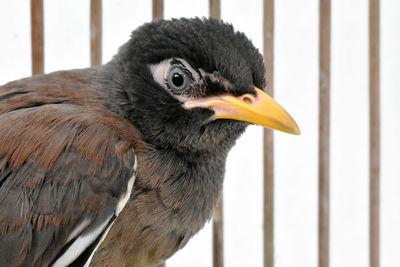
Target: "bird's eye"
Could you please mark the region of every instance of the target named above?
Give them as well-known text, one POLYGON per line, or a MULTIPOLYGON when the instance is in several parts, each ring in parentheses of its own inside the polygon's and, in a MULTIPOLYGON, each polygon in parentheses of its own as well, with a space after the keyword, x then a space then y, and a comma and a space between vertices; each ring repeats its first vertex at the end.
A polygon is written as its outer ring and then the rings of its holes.
POLYGON ((168 74, 167 81, 169 88, 175 90, 182 90, 187 89, 187 88, 189 85, 189 80, 190 80, 188 76, 185 72, 185 71, 178 67, 172 67, 169 72, 168 74))

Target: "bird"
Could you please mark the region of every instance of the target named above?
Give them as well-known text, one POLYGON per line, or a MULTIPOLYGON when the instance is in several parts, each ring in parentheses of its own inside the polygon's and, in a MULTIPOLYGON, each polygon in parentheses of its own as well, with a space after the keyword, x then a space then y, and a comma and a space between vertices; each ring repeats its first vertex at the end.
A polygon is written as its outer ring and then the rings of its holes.
POLYGON ((60 71, 17 80, 0 86, 0 207, 0 258, 3 266, 148 266, 155 266, 164 261, 184 246, 210 219, 221 193, 227 154, 249 124, 256 124, 293 134, 300 134, 300 129, 292 117, 272 98, 263 91, 266 86, 265 69, 262 56, 245 34, 235 30, 232 25, 219 19, 207 18, 180 18, 167 20, 156 20, 144 24, 132 32, 130 38, 107 64, 89 68, 60 71))

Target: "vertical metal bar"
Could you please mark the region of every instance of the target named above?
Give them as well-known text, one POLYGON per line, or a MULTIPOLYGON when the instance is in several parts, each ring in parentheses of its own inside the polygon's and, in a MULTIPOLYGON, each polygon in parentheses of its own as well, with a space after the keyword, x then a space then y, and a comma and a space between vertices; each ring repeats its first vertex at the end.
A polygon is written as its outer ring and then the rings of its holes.
MULTIPOLYGON (((269 129, 264 129, 264 219, 264 267, 274 267, 274 193, 274 159, 273 155, 274 151, 273 142, 273 132, 269 129)), ((266 67, 266 75, 268 84, 266 91, 269 95, 273 96, 274 86, 273 75, 274 77, 274 4, 274 0, 264 0, 263 22, 264 60, 266 67)))
POLYGON ((216 267, 223 267, 224 263, 223 256, 223 206, 223 197, 221 194, 221 199, 220 199, 214 212, 213 219, 213 266, 216 267))
POLYGON ((43 0, 31 0, 31 38, 32 42, 31 46, 32 50, 32 75, 40 74, 44 72, 44 35, 43 12, 43 0))
POLYGON ((100 65, 102 60, 102 0, 91 0, 90 11, 90 22, 91 55, 91 66, 100 65))
MULTIPOLYGON (((153 20, 156 19, 163 19, 164 17, 164 1, 162 0, 153 0, 152 3, 152 16, 153 20)), ((158 265, 157 267, 166 267, 166 263, 165 262, 163 263, 158 265)))
POLYGON ((380 195, 380 56, 379 52, 380 44, 380 33, 379 29, 380 23, 380 0, 370 0, 369 3, 369 79, 370 115, 370 230, 370 267, 379 267, 380 252, 379 247, 379 223, 380 195))
POLYGON ((221 11, 220 6, 221 8, 220 1, 221 0, 209 0, 209 13, 210 17, 217 18, 221 18, 221 11))
MULTIPOLYGON (((213 267, 224 267, 223 239, 223 194, 218 203, 214 212, 213 219, 213 267)), ((219 19, 221 18, 221 5, 220 0, 209 0, 209 13, 210 17, 213 17, 219 19)))
POLYGON ((91 44, 91 66, 100 65, 102 60, 102 0, 91 0, 90 9, 90 34, 91 44))
POLYGON ((162 0, 153 0, 153 7, 152 11, 153 19, 161 19, 165 16, 163 15, 164 9, 164 1, 162 0))
POLYGON ((330 192, 330 174, 329 176, 330 168, 330 40, 330 12, 330 0, 320 0, 320 9, 319 58, 319 65, 320 69, 319 76, 319 156, 319 267, 329 267, 329 214, 330 206, 329 202, 330 192))

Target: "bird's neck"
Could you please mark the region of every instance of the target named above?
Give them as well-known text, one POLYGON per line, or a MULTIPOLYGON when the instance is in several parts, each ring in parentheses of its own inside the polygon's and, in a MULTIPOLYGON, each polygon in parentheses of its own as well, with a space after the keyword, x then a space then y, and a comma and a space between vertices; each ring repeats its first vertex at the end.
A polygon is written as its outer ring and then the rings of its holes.
POLYGON ((220 154, 204 153, 193 155, 180 154, 175 151, 160 149, 154 149, 149 152, 138 155, 139 168, 138 166, 137 192, 143 193, 143 188, 153 189, 151 191, 156 192, 157 196, 158 205, 162 206, 165 217, 163 223, 169 223, 183 228, 190 229, 194 233, 198 231, 211 216, 221 193, 223 181, 226 157, 226 153, 221 152, 220 154))

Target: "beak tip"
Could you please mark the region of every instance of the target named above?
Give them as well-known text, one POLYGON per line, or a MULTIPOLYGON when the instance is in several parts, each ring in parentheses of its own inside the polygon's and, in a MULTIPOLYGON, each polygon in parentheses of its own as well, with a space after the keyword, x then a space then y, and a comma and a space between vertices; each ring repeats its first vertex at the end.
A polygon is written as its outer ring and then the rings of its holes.
POLYGON ((278 129, 281 131, 294 135, 301 135, 301 131, 299 127, 297 125, 294 127, 283 129, 278 129))
POLYGON ((298 125, 295 123, 294 128, 293 126, 290 130, 290 133, 294 135, 301 135, 301 131, 298 125))
POLYGON ((296 135, 301 135, 301 131, 297 124, 296 124, 293 130, 293 134, 296 135))

